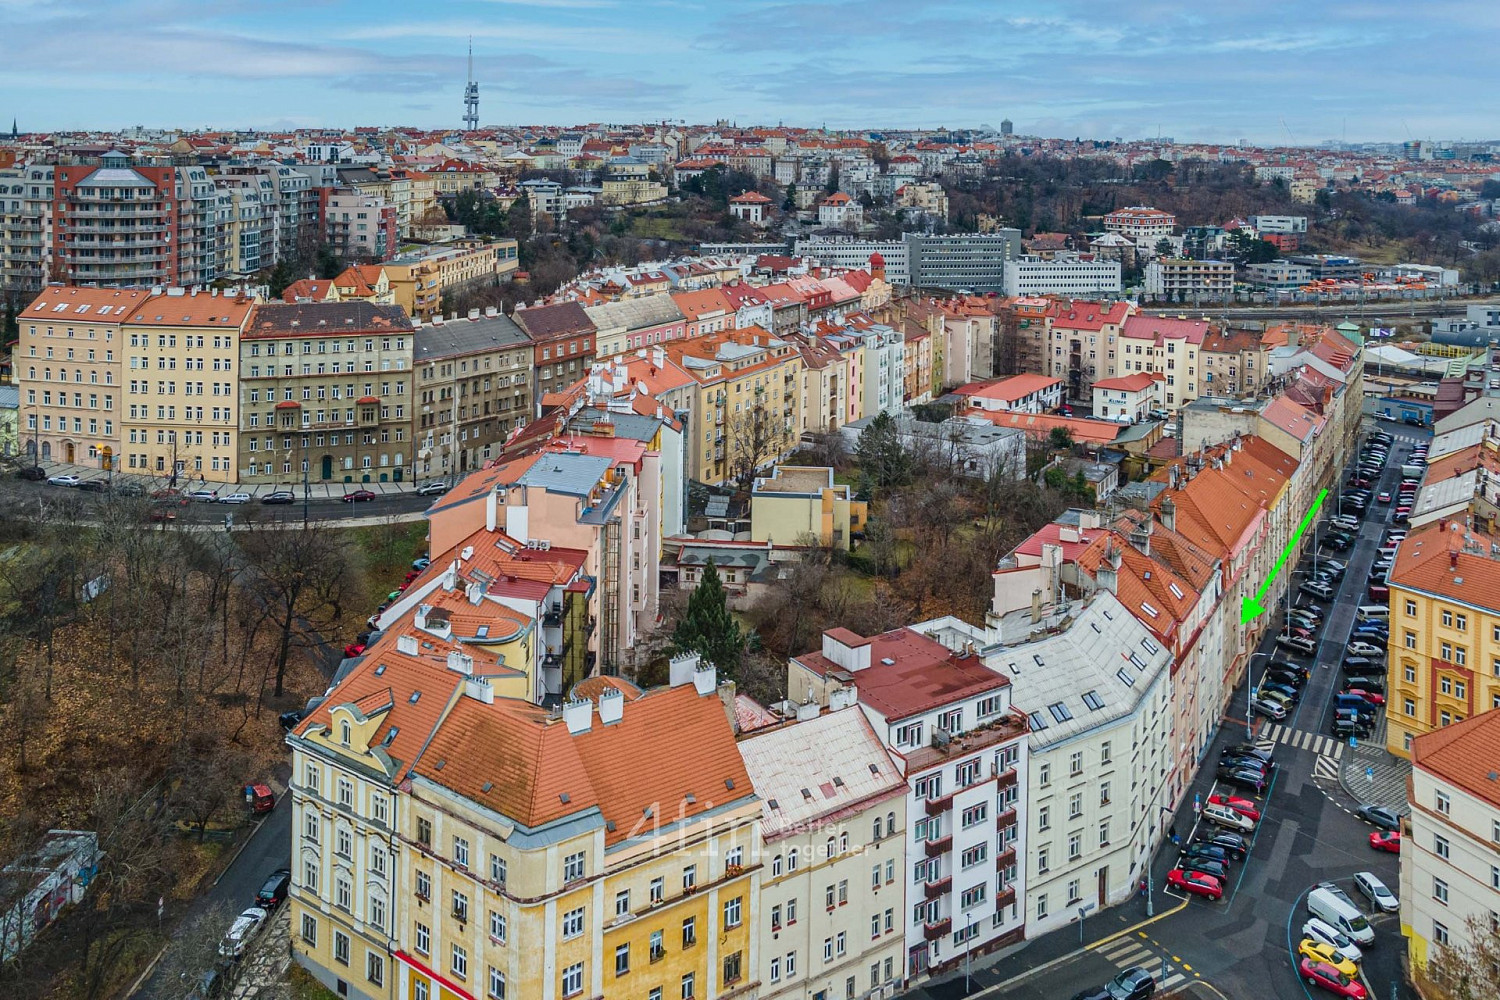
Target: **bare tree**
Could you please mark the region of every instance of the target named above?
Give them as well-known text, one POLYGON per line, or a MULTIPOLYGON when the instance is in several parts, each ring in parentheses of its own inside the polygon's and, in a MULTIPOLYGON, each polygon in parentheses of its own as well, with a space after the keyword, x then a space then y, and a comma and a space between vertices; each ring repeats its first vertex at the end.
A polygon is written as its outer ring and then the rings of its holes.
POLYGON ((750 488, 758 472, 781 456, 789 446, 789 435, 777 417, 769 413, 762 404, 755 404, 750 409, 731 415, 726 426, 728 465, 732 476, 743 491, 750 488))
POLYGON ((243 533, 241 544, 249 563, 248 587, 253 598, 259 601, 278 628, 277 650, 274 660, 274 697, 283 696, 285 675, 293 648, 318 645, 317 632, 339 626, 345 606, 353 596, 351 561, 346 548, 334 532, 316 521, 300 527, 266 528, 243 533))
POLYGON ((1453 936, 1448 945, 1432 943, 1423 977, 1448 1000, 1491 1000, 1500 995, 1500 931, 1489 920, 1473 915, 1466 919, 1462 933, 1453 936))
MULTIPOLYGON (((156 978, 162 983, 179 984, 180 990, 176 995, 185 995, 211 971, 220 968, 219 945, 236 915, 231 908, 223 904, 209 906, 190 915, 174 929, 170 943, 160 962, 156 978)), ((222 966, 221 975, 233 979, 240 968, 235 964, 222 966)), ((220 989, 228 996, 228 982, 220 989)))

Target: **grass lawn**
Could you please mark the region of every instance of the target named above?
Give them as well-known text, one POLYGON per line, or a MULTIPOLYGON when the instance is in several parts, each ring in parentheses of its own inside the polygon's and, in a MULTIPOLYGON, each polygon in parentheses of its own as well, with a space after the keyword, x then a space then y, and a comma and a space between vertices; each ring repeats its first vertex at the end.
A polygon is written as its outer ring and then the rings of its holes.
POLYGON ((292 1000, 338 1000, 337 996, 326 988, 294 961, 288 969, 287 978, 292 1000))
POLYGON ((348 529, 359 598, 353 610, 362 618, 371 613, 381 604, 386 602, 386 595, 400 587, 413 559, 427 552, 427 526, 425 521, 412 522, 394 522, 348 529))

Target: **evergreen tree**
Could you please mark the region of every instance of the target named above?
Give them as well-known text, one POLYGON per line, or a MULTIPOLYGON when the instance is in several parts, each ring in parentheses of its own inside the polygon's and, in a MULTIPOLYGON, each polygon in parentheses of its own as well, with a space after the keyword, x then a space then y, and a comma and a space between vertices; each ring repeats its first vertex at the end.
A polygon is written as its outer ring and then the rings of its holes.
POLYGON ((789 212, 797 211, 797 195, 795 182, 787 185, 785 198, 782 205, 783 210, 789 212))
POLYGON ((896 421, 887 413, 882 412, 875 417, 860 434, 855 448, 863 479, 862 490, 872 495, 877 491, 898 487, 909 481, 912 470, 911 457, 903 446, 896 421))
POLYGON ((727 599, 715 563, 710 559, 706 565, 700 582, 690 596, 685 613, 673 632, 673 643, 678 651, 696 651, 716 666, 723 676, 734 677, 747 643, 747 637, 727 607, 727 599))

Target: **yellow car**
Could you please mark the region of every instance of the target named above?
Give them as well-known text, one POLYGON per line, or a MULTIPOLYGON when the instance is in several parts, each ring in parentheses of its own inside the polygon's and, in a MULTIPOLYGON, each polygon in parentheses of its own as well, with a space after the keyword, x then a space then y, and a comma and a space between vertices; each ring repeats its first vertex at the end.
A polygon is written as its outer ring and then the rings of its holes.
POLYGON ((1304 938, 1298 948, 1299 955, 1331 966, 1344 975, 1352 978, 1357 975, 1357 964, 1332 945, 1309 938, 1304 938))

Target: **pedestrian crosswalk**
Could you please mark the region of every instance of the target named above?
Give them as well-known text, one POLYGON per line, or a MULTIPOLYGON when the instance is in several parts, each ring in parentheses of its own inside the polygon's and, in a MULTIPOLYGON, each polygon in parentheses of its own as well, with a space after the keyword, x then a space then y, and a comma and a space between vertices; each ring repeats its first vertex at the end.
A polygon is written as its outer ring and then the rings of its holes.
POLYGON ((1189 973, 1162 951, 1155 949, 1141 932, 1136 934, 1129 934, 1097 946, 1093 950, 1121 970, 1136 967, 1145 968, 1156 980, 1156 993, 1169 992, 1189 979, 1189 973))
POLYGON ((1341 765, 1339 760, 1326 755, 1320 755, 1315 758, 1313 772, 1315 778, 1334 781, 1338 779, 1341 765))
POLYGON ((1344 743, 1335 738, 1292 728, 1278 724, 1269 724, 1263 727, 1256 743, 1264 749, 1273 749, 1277 743, 1300 749, 1309 750, 1321 756, 1337 761, 1342 758, 1345 747, 1344 743))

